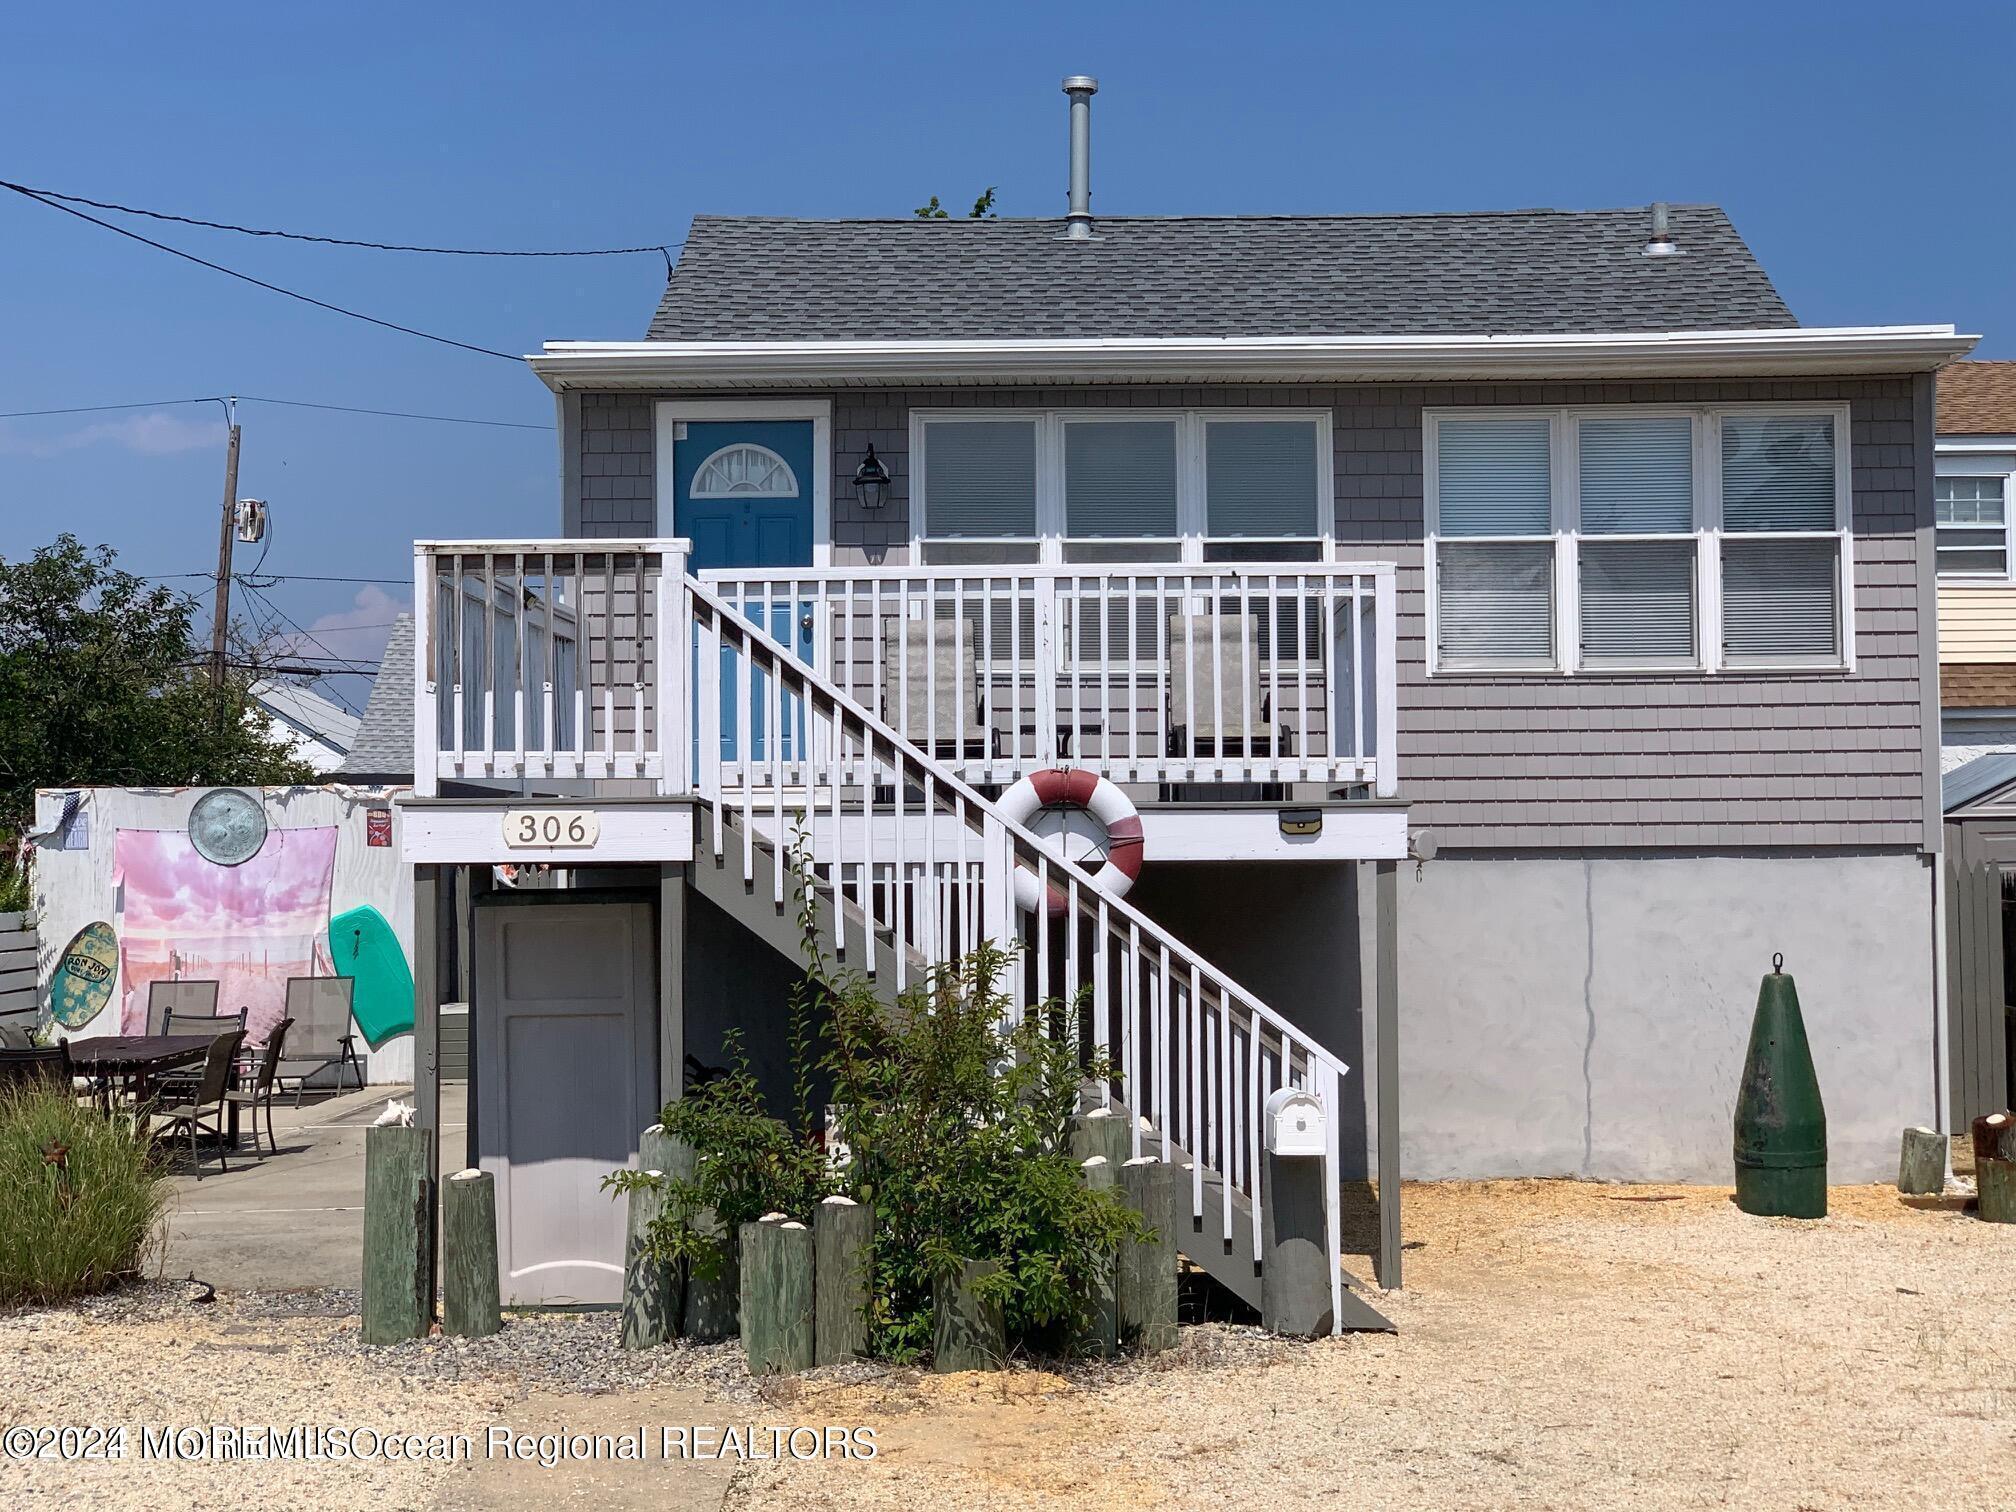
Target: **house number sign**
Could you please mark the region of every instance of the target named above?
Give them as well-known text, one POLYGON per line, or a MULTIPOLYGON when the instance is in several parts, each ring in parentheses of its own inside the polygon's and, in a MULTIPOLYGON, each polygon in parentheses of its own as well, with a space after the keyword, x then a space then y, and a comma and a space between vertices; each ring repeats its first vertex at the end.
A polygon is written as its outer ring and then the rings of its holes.
POLYGON ((503 817, 503 838, 508 849, 591 848, 599 842, 599 815, 593 811, 541 809, 507 810, 503 817))

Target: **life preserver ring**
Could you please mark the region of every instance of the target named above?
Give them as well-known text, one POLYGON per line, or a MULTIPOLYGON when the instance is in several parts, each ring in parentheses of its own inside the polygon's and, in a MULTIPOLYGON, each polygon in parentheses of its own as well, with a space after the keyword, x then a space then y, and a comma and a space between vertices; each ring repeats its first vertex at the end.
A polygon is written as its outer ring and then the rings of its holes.
MULTIPOLYGON (((1144 858, 1144 835, 1139 811, 1118 786, 1090 770, 1061 768, 1037 771, 1015 782, 997 803, 1005 818, 1024 828, 1043 809, 1078 808, 1087 811, 1107 832, 1107 849, 1105 863, 1094 875, 1094 883, 1111 897, 1124 897, 1139 876, 1144 858)), ((1016 905, 1024 912, 1036 911, 1041 884, 1032 870, 1018 866, 1014 878, 1016 905)), ((1063 914, 1069 905, 1066 891, 1053 883, 1048 890, 1048 912, 1054 916, 1063 914)))

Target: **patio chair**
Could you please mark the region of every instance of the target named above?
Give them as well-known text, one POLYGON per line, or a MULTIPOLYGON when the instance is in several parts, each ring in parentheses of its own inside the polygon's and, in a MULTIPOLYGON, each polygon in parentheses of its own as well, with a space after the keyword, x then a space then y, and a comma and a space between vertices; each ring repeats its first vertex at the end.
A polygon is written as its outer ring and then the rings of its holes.
POLYGON ((892 617, 884 618, 882 644, 883 715, 917 746, 944 760, 985 760, 990 742, 983 720, 973 620, 964 616, 947 619, 912 619, 892 617))
POLYGON ((220 982, 213 980, 157 980, 149 984, 146 1023, 146 1032, 150 1035, 159 1035, 166 1032, 164 1026, 168 1014, 215 1017, 220 982))
MULTIPOLYGON (((214 1036, 233 1027, 243 1035, 247 1028, 249 1009, 243 1006, 234 1014, 207 1014, 172 1008, 164 1017, 160 1033, 164 1035, 197 1035, 214 1036)), ((159 1094, 170 1096, 183 1096, 188 1094, 200 1077, 199 1070, 179 1069, 164 1073, 155 1081, 159 1094)))
POLYGON ((344 1066, 354 1070, 358 1088, 364 1085, 361 1062, 356 1051, 351 1012, 355 982, 351 977, 294 977, 287 982, 285 1016, 294 1025, 287 1051, 276 1068, 276 1076, 296 1078, 296 1107, 300 1106, 308 1076, 334 1065, 337 1069, 337 1087, 341 1091, 344 1066))
POLYGON ((28 1025, 11 1023, 0 1021, 0 1050, 28 1050, 36 1048, 28 1025))
POLYGON ((202 1171, 197 1142, 199 1132, 215 1135, 221 1169, 228 1172, 225 1135, 228 1093, 233 1063, 243 1039, 243 1030, 217 1035, 209 1048, 200 1078, 186 1101, 153 1108, 153 1117, 164 1120, 166 1133, 187 1131, 191 1162, 199 1181, 202 1171))
POLYGON ((65 1091, 71 1090, 73 1076, 67 1042, 60 1042, 55 1046, 44 1048, 12 1048, 0 1050, 0 1093, 15 1089, 26 1090, 41 1085, 65 1091))
POLYGON ((1290 732, 1277 730, 1271 723, 1271 699, 1260 687, 1257 615, 1210 611, 1196 614, 1175 614, 1169 620, 1169 755, 1219 757, 1270 754, 1291 753, 1290 732))
POLYGON ((259 1153, 258 1128, 260 1109, 264 1110, 268 1146, 277 1155, 277 1140, 273 1134, 272 1095, 287 1033, 294 1022, 290 1019, 284 1019, 271 1030, 260 1052, 252 1084, 248 1087, 226 1091, 226 1102, 249 1111, 255 1154, 259 1153))

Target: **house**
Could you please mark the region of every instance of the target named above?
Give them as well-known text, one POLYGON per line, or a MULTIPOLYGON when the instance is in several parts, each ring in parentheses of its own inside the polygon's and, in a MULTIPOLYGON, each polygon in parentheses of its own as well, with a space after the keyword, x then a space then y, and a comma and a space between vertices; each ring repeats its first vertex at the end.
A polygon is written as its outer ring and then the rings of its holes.
MULTIPOLYGON (((1094 217, 1082 149, 1065 218, 960 222, 697 217, 644 340, 554 342, 528 361, 559 403, 562 487, 556 539, 417 543, 416 782, 404 833, 417 878, 423 1118, 429 995, 454 915, 470 964, 473 1156, 498 1174, 505 1294, 530 1301, 614 1295, 621 1220, 591 1188, 736 1021, 768 1070, 797 939, 792 880, 808 877, 822 940, 892 989, 981 936, 1019 942, 1017 1000, 1086 994, 1086 1034, 1111 1053, 1144 1150, 1189 1167, 1187 1254, 1245 1295, 1266 1258, 1256 1211, 1270 1093, 1297 1086, 1323 1107, 1328 1181, 1379 1177, 1382 1281, 1398 1278, 1398 1170, 1417 1177, 1539 1175, 1727 1181, 1731 1114, 1759 979, 1780 953, 1798 979, 1827 1106, 1834 1179, 1871 1180, 1893 1168, 1898 1127, 1951 1114, 1934 945, 1940 822, 1932 535, 1934 372, 1973 345, 1949 326, 1801 327, 1727 216, 1713 205, 1427 215, 1094 217), (504 896, 483 881, 499 862, 553 866, 562 886, 504 896)), ((1069 80, 1075 149, 1084 147, 1091 81, 1069 80)))
POLYGON ((1989 752, 2016 749, 2016 551, 2011 545, 2012 500, 2016 494, 2016 362, 1962 361, 1943 369, 1939 377, 1935 468, 1940 624, 1939 649, 1943 767, 1949 770, 1989 752))
POLYGON ((359 717, 309 688, 264 678, 253 681, 247 692, 265 720, 270 735, 288 742, 293 754, 317 773, 329 773, 342 764, 358 731, 359 717))

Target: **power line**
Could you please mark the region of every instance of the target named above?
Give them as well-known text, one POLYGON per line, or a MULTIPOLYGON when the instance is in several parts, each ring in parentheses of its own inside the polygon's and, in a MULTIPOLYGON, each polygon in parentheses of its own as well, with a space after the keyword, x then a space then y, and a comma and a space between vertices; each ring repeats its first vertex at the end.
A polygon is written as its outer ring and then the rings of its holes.
MULTIPOLYGON (((411 587, 411 579, 393 578, 292 574, 261 574, 262 580, 269 583, 292 581, 309 581, 357 584, 372 584, 411 587)), ((215 579, 215 572, 186 572, 173 574, 133 574, 150 581, 163 582, 191 578, 215 579)))
POLYGON ((250 227, 124 205, 0 180, 0 187, 47 201, 58 201, 157 220, 246 235, 373 250, 434 255, 511 258, 559 258, 619 256, 657 252, 666 254, 684 242, 601 249, 486 249, 397 244, 250 227))
POLYGON ((306 304, 383 328, 446 346, 515 363, 521 360, 519 356, 457 340, 386 320, 309 296, 238 271, 144 236, 27 189, 0 181, 0 186, 12 189, 41 204, 184 260, 306 304))
MULTIPOLYGON (((423 421, 550 432, 554 428, 550 424, 500 421, 473 417, 453 417, 260 396, 234 395, 240 403, 253 403, 423 421)), ((168 407, 177 405, 217 402, 224 396, 196 396, 149 402, 82 406, 0 413, 0 420, 168 407)))
POLYGON ((0 420, 151 408, 160 408, 184 404, 215 402, 211 397, 192 397, 140 403, 108 404, 0 413, 0 420))
POLYGON ((261 403, 309 409, 444 423, 530 430, 551 432, 552 424, 500 421, 466 417, 453 417, 257 396, 239 396, 243 402, 261 403))

